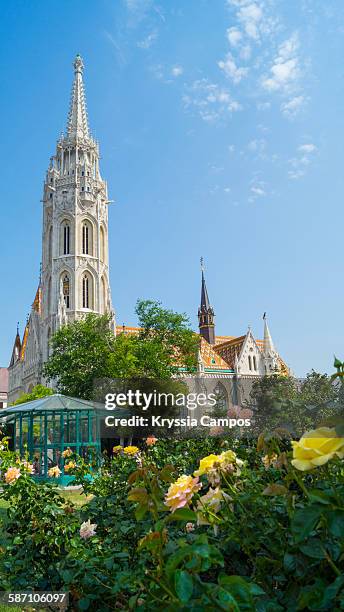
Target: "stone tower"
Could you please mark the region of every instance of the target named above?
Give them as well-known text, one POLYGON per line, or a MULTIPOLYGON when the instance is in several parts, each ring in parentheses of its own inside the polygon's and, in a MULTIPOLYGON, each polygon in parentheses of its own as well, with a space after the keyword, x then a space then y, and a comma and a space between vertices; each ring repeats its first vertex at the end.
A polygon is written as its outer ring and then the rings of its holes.
POLYGON ((42 273, 42 354, 44 362, 49 354, 49 338, 62 325, 72 321, 89 312, 100 313, 112 313, 112 308, 109 281, 108 242, 108 205, 107 184, 101 177, 99 167, 99 147, 89 131, 83 80, 83 60, 78 54, 74 62, 74 80, 66 131, 60 138, 57 144, 56 154, 52 157, 44 185, 43 202, 42 273))

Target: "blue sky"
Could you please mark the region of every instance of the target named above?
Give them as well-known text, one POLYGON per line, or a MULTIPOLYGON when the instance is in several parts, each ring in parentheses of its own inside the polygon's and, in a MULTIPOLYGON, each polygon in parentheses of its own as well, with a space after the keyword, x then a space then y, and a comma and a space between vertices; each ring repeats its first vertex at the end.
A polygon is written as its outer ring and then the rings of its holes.
POLYGON ((112 294, 119 324, 134 324, 136 298, 160 299, 165 306, 188 313, 195 328, 200 292, 199 257, 204 255, 209 295, 216 312, 217 334, 242 335, 250 324, 256 337, 262 337, 262 312, 267 311, 276 347, 298 376, 312 369, 332 372, 333 353, 344 358, 342 254, 344 182, 343 163, 344 107, 344 4, 338 0, 174 0, 56 0, 1 1, 0 67, 1 71, 0 115, 2 119, 0 158, 1 177, 0 234, 1 287, 0 316, 0 365, 8 365, 18 319, 22 328, 36 290, 41 254, 42 184, 57 138, 65 126, 73 74, 72 63, 77 51, 83 56, 90 127, 100 142, 102 175, 108 180, 110 198, 116 201, 110 208, 110 258, 112 294))

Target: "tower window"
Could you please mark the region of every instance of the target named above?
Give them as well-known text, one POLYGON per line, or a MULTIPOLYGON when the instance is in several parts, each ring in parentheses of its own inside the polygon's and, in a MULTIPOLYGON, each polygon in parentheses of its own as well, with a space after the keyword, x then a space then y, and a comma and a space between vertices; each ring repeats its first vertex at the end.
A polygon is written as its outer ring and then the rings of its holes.
POLYGON ((50 199, 52 199, 53 195, 51 192, 49 195, 50 199))
POLYGON ((64 224, 63 229, 63 254, 66 255, 70 253, 70 227, 68 224, 64 224))
POLYGON ((253 356, 253 368, 256 372, 257 368, 256 356, 253 356))
POLYGON ((87 224, 84 224, 82 230, 82 248, 83 254, 89 254, 89 228, 87 224))
POLYGON ((66 274, 63 278, 62 284, 64 300, 65 300, 66 308, 69 309, 70 307, 70 283, 68 275, 66 274))
POLYGON ((89 308, 90 301, 89 298, 89 288, 90 290, 89 283, 89 279, 86 273, 82 280, 82 292, 83 304, 83 308, 89 308))
POLYGON ((251 356, 248 356, 249 371, 250 370, 252 370, 252 361, 251 356))

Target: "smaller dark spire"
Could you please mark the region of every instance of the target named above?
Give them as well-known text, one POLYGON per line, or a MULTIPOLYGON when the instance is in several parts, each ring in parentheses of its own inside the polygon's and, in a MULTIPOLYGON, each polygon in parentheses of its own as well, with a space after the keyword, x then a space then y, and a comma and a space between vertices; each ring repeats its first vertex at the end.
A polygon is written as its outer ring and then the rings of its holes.
POLYGON ((201 275, 202 273, 201 282, 201 303, 198 312, 199 327, 200 335, 210 344, 215 344, 215 327, 214 320, 215 316, 214 311, 210 304, 208 293, 205 280, 204 271, 204 264, 203 257, 201 257, 201 275))

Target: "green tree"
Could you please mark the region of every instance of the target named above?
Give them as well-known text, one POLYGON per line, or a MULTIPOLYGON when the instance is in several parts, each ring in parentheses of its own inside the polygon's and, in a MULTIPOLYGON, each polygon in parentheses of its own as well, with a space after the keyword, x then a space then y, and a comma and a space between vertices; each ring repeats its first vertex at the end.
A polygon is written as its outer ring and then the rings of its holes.
POLYGON ((28 402, 36 400, 53 394, 54 393, 53 389, 44 386, 40 384, 34 387, 30 393, 25 393, 20 396, 13 404, 14 405, 22 404, 28 402))
POLYGON ((341 403, 339 389, 333 382, 330 377, 325 374, 318 373, 313 370, 300 382, 291 377, 285 377, 277 375, 262 378, 254 383, 251 394, 251 400, 257 415, 258 428, 271 429, 278 427, 286 427, 293 432, 301 435, 307 429, 312 429, 319 425, 322 421, 338 414, 341 403))
POLYGON ((112 377, 111 363, 112 364, 111 356, 114 350, 115 338, 110 326, 111 321, 110 316, 106 315, 101 316, 91 313, 83 318, 61 328, 51 337, 51 349, 52 353, 44 368, 44 374, 48 380, 53 380, 59 392, 70 396, 88 399, 92 398, 93 382, 95 378, 112 377))
POLYGON ((105 378, 141 378, 170 379, 178 370, 179 365, 192 369, 196 366, 198 339, 196 334, 191 329, 186 315, 164 309, 159 302, 149 301, 138 301, 136 309, 140 330, 137 335, 118 334, 115 338, 110 325, 111 321, 108 315, 99 316, 93 313, 58 330, 51 340, 52 354, 44 368, 45 376, 50 380, 54 380, 58 390, 62 393, 87 399, 92 398, 94 380, 105 378))

